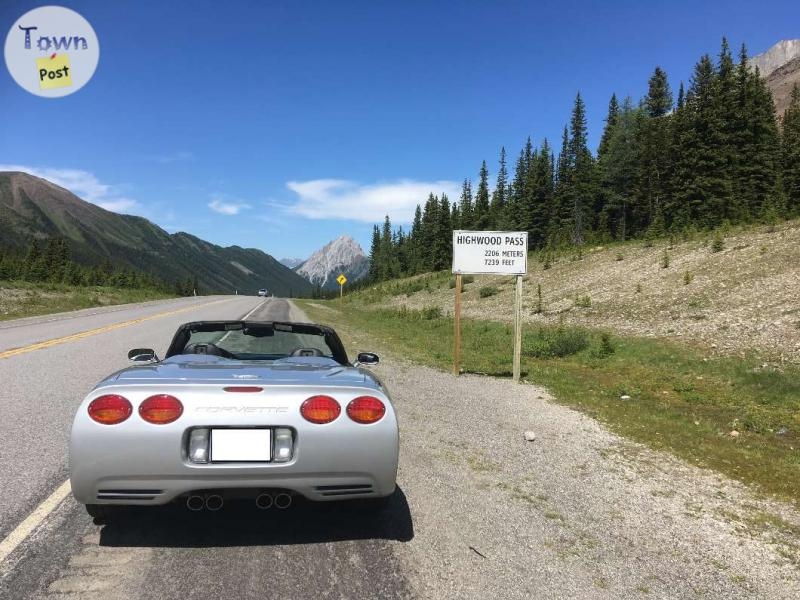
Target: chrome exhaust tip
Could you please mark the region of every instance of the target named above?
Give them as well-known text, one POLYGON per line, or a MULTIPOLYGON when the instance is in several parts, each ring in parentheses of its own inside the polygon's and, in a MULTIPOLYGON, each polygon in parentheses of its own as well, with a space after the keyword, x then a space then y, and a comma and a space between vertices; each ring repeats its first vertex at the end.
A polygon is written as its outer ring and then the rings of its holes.
POLYGON ((275 496, 274 500, 274 504, 276 508, 281 509, 285 509, 289 507, 292 503, 292 496, 287 493, 280 493, 275 496))
POLYGON ((269 509, 273 506, 274 502, 273 496, 268 493, 263 493, 256 496, 255 503, 258 508, 264 510, 269 509))
POLYGON ((205 497, 205 507, 210 511, 216 511, 222 508, 224 502, 222 496, 217 494, 211 494, 205 497))
POLYGON ((189 495, 186 500, 186 506, 189 510, 194 511, 201 511, 205 506, 205 502, 202 496, 196 495, 189 495))

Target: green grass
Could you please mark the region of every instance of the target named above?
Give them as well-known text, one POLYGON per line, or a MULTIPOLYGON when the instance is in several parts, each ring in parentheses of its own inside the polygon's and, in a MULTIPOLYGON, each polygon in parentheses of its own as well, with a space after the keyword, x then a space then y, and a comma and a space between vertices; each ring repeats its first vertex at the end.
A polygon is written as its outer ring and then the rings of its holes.
POLYGON ((0 320, 4 320, 62 312, 101 306, 139 302, 168 298, 173 296, 158 291, 143 289, 130 289, 99 286, 89 287, 80 287, 62 284, 36 283, 13 281, 0 281, 0 320))
MULTIPOLYGON (((657 449, 664 449, 697 464, 707 466, 793 502, 800 500, 800 370, 795 366, 761 368, 759 357, 723 358, 706 356, 699 350, 669 341, 615 336, 585 328, 525 326, 523 341, 522 374, 525 381, 547 386, 559 403, 574 407, 606 423, 614 431, 657 449), (737 438, 728 435, 734 429, 741 433, 737 438), (631 396, 627 401, 619 400, 622 395, 631 396)), ((350 299, 341 312, 334 302, 328 305, 335 310, 322 310, 301 302, 302 307, 310 317, 333 325, 363 345, 365 336, 414 361, 444 370, 452 369, 452 318, 433 315, 426 319, 421 312, 371 308, 350 299)), ((511 369, 512 327, 502 323, 462 319, 462 370, 509 378, 511 369)))

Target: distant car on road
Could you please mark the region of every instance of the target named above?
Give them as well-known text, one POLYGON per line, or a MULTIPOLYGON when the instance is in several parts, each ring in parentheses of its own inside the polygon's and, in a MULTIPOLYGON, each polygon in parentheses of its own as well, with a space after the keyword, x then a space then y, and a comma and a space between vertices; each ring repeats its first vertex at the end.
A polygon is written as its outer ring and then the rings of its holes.
POLYGON ((219 510, 228 499, 248 499, 261 509, 289 507, 298 495, 313 501, 363 499, 367 507, 384 506, 395 490, 399 441, 398 424, 389 394, 375 375, 360 365, 378 363, 378 355, 361 352, 351 365, 337 333, 327 326, 289 322, 203 321, 180 325, 162 361, 149 349, 132 349, 127 356, 137 364, 111 375, 96 386, 81 403, 74 420, 70 442, 70 476, 73 495, 99 523, 110 518, 119 505, 151 506, 179 502, 192 511, 219 510))
POLYGON ((258 296, 263 297, 267 297, 269 294, 267 289, 263 288, 258 290, 258 296))

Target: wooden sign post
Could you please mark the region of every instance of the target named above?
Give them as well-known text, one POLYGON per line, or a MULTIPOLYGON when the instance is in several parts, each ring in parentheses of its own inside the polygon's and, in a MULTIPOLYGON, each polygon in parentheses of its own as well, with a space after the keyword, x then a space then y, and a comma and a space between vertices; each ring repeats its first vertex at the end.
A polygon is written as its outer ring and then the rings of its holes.
POLYGON ((528 232, 467 231, 453 230, 453 258, 452 271, 455 275, 454 334, 453 365, 453 374, 457 376, 460 372, 461 353, 460 349, 461 341, 460 323, 462 280, 462 274, 516 275, 514 318, 513 363, 512 371, 514 381, 519 382, 521 375, 522 303, 522 289, 523 277, 527 272, 527 254, 528 232))
POLYGON ((523 277, 517 274, 516 280, 514 319, 514 343, 513 366, 513 380, 518 383, 520 379, 521 361, 521 350, 522 328, 521 316, 522 294, 522 281, 523 277))
POLYGON ((460 372, 460 361, 461 331, 460 324, 461 302, 462 276, 459 272, 455 277, 455 295, 454 318, 454 340, 453 363, 453 374, 457 376, 460 372))

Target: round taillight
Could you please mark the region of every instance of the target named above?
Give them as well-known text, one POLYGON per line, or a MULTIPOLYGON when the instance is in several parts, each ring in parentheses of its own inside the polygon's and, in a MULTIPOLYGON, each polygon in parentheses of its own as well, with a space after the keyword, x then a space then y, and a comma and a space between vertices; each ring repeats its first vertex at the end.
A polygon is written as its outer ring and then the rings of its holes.
POLYGON ((155 424, 168 424, 178 419, 184 410, 182 404, 178 399, 173 396, 165 394, 160 394, 149 397, 140 404, 139 409, 139 414, 145 421, 155 424))
POLYGON ((349 417, 357 423, 366 424, 374 423, 380 420, 384 415, 386 411, 384 403, 377 398, 369 396, 362 396, 354 399, 347 406, 346 411, 349 417))
POLYGON ((301 415, 309 422, 317 424, 325 424, 334 421, 340 414, 341 408, 338 402, 332 397, 323 395, 317 395, 309 398, 304 401, 300 408, 301 415))
POLYGON ((126 420, 132 414, 132 404, 124 397, 119 395, 111 394, 97 397, 88 405, 88 413, 91 419, 99 423, 107 425, 112 425, 120 423, 126 420))

